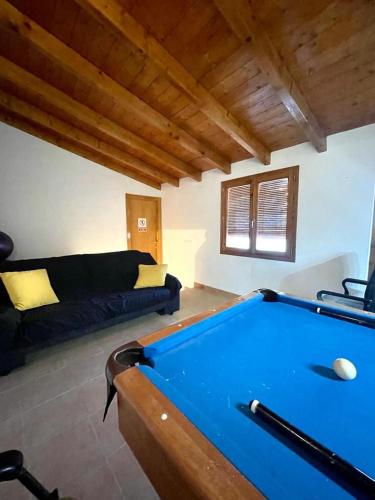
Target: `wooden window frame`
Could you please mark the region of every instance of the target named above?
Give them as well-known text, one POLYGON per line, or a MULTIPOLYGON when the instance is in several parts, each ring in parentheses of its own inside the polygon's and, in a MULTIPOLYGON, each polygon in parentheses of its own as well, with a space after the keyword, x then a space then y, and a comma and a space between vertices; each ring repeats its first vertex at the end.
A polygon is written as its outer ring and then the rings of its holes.
POLYGON ((291 262, 295 262, 298 200, 299 170, 299 166, 294 166, 226 181, 221 183, 221 223, 220 246, 220 253, 223 254, 291 262), (286 231, 287 249, 285 253, 266 251, 256 251, 256 244, 257 216, 257 204, 258 186, 260 182, 275 180, 288 177, 288 195, 287 226, 286 231), (252 219, 250 223, 250 249, 239 249, 226 246, 227 207, 228 189, 232 187, 244 185, 250 183, 251 211, 252 219))

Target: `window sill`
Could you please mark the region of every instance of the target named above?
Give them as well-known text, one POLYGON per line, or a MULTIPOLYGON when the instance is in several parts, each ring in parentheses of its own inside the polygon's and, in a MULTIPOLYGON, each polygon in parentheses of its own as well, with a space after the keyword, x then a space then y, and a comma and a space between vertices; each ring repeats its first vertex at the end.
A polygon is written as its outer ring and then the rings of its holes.
POLYGON ((228 255, 244 257, 259 259, 273 260, 278 261, 291 262, 295 262, 295 254, 281 254, 273 252, 255 252, 249 253, 249 251, 239 249, 231 248, 225 248, 220 250, 220 253, 224 255, 228 255))

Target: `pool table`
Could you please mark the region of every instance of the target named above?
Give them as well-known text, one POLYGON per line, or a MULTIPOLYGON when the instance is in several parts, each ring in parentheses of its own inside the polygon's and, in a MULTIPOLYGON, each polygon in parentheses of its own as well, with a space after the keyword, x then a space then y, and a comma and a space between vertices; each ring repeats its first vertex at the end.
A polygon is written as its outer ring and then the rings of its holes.
POLYGON ((337 307, 320 302, 302 299, 270 290, 258 290, 118 348, 112 353, 107 364, 108 396, 107 407, 117 391, 119 423, 122 434, 161 497, 173 499, 194 498, 222 499, 257 498, 350 498, 348 491, 329 477, 262 425, 248 409, 249 400, 259 400, 292 424, 370 476, 375 476, 375 315, 337 307), (340 380, 331 369, 333 360, 340 357, 347 358, 355 364, 358 374, 353 381, 340 380))

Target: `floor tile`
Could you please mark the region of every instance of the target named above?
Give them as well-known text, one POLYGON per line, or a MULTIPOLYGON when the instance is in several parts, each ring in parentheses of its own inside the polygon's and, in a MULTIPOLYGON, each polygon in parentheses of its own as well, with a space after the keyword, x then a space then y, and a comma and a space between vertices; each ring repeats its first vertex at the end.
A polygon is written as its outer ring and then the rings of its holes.
POLYGON ((17 390, 17 386, 16 388, 1 392, 0 395, 0 422, 1 422, 18 415, 20 412, 20 407, 18 395, 17 390))
POLYGON ((4 421, 0 422, 0 451, 4 451, 8 449, 17 449, 22 450, 24 446, 24 437, 22 421, 20 413, 17 415, 4 421))
POLYGON ((93 355, 87 354, 84 352, 81 353, 80 359, 75 359, 71 361, 67 358, 65 368, 71 377, 75 380, 77 384, 81 384, 96 377, 100 375, 104 376, 105 372, 105 368, 106 362, 108 358, 107 354, 101 350, 100 352, 93 355))
POLYGON ((91 338, 91 336, 89 333, 88 335, 62 344, 63 349, 61 352, 62 357, 65 363, 72 363, 76 361, 81 361, 83 356, 88 357, 94 356, 102 352, 101 348, 94 338, 91 338))
POLYGON ((82 395, 81 387, 77 387, 37 407, 27 411, 22 414, 26 449, 37 445, 66 429, 75 425, 86 418, 88 413, 88 410, 82 395))
POLYGON ((10 373, 9 375, 0 377, 0 393, 9 390, 25 383, 29 381, 32 377, 28 366, 23 366, 18 368, 10 373))
POLYGON ((31 496, 27 489, 23 486, 19 482, 14 480, 15 481, 4 482, 0 483, 0 500, 29 500, 31 496))
POLYGON ((107 358, 102 351, 93 355, 82 353, 82 360, 75 359, 71 362, 68 358, 64 367, 55 371, 37 378, 32 379, 28 382, 18 386, 14 390, 18 395, 19 403, 22 411, 26 411, 36 407, 55 397, 68 391, 100 374, 104 376, 104 370, 105 362, 107 358))
POLYGON ((117 480, 121 488, 123 494, 123 498, 127 500, 155 500, 159 498, 153 487, 129 448, 125 445, 108 458, 109 465, 117 480))
POLYGON ((89 420, 99 441, 99 445, 103 454, 107 457, 111 455, 124 445, 124 440, 118 428, 118 424, 117 405, 115 400, 110 408, 105 421, 103 423, 103 409, 101 409, 94 414, 90 415, 89 420))
POLYGON ((14 389, 18 393, 20 406, 22 411, 26 411, 36 407, 55 397, 68 391, 75 387, 77 384, 76 379, 71 376, 68 370, 65 367, 63 368, 37 378, 32 379, 28 382, 14 389))
POLYGON ((100 411, 103 417, 107 394, 107 389, 106 378, 103 372, 102 374, 95 378, 85 383, 81 386, 81 396, 86 406, 88 414, 96 413, 100 411))
POLYGON ((56 370, 60 369, 64 366, 64 362, 62 350, 62 344, 58 345, 60 346, 55 346, 40 350, 28 355, 26 358, 26 364, 24 368, 29 372, 29 377, 38 377, 52 372, 56 370))
POLYGON ((51 373, 64 367, 64 361, 61 349, 62 348, 53 347, 44 349, 37 352, 27 355, 25 365, 13 371, 7 376, 0 377, 0 393, 4 391, 24 384, 34 379, 51 373))
POLYGON ((38 446, 31 448, 27 453, 27 457, 30 470, 44 486, 51 489, 62 486, 74 480, 87 472, 96 469, 105 465, 105 459, 101 452, 94 432, 86 419, 77 425, 67 430, 62 432, 38 446))
POLYGON ((159 315, 154 313, 129 321, 121 325, 117 325, 108 329, 106 333, 98 342, 106 353, 108 355, 116 348, 120 345, 129 342, 158 329, 162 328, 164 324, 159 315))
POLYGON ((108 465, 106 464, 97 469, 89 471, 63 486, 59 491, 60 495, 71 496, 78 500, 120 500, 122 497, 121 491, 115 478, 108 465))

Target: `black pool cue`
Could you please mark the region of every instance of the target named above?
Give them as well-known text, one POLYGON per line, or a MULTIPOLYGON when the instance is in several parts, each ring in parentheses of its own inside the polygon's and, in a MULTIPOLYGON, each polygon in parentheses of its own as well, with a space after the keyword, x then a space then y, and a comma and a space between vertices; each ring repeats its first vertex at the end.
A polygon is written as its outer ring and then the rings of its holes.
POLYGON ((249 402, 250 409, 260 420, 268 425, 289 442, 296 446, 296 450, 306 455, 306 459, 312 464, 357 498, 366 499, 375 498, 375 480, 371 478, 363 472, 346 461, 286 421, 255 399, 249 402))

